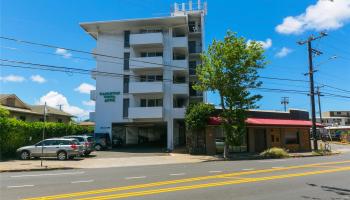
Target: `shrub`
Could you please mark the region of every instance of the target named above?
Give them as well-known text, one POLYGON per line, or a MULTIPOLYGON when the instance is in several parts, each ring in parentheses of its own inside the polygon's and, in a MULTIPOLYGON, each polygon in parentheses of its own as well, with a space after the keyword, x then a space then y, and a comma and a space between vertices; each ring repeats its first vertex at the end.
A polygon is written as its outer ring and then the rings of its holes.
MULTIPOLYGON (((14 118, 0 117, 0 160, 14 157, 16 154, 16 149, 22 146, 31 145, 41 141, 44 124, 43 122, 25 122, 14 118)), ((92 133, 93 129, 89 127, 82 127, 78 125, 74 124, 68 124, 48 122, 45 125, 45 138, 60 137, 67 135, 81 134, 92 133)))
POLYGON ((260 154, 261 157, 266 158, 284 158, 289 157, 288 152, 285 150, 281 148, 273 147, 274 148, 270 148, 266 150, 261 153, 260 154))

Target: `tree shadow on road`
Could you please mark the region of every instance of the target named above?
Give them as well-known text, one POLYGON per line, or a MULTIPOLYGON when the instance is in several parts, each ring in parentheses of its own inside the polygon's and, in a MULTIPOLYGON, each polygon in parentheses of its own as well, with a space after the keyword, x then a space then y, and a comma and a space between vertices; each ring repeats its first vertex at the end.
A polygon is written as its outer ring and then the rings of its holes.
POLYGON ((336 187, 321 185, 314 184, 310 183, 307 183, 307 185, 312 187, 316 187, 326 192, 328 192, 333 193, 337 195, 337 197, 325 198, 315 197, 307 196, 303 196, 301 197, 305 199, 320 200, 326 199, 337 200, 349 200, 350 198, 350 189, 348 189, 336 187))

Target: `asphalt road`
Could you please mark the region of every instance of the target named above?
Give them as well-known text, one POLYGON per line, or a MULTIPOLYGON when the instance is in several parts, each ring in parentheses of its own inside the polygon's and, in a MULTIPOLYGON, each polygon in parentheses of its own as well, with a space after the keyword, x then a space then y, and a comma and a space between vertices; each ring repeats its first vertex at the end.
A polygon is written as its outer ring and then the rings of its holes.
POLYGON ((281 199, 285 200, 306 199, 350 199, 350 152, 335 156, 270 160, 230 161, 219 161, 201 163, 134 167, 74 170, 62 170, 39 172, 1 173, 0 197, 5 200, 18 199, 38 199, 43 196, 47 199, 125 199, 215 199, 281 199))

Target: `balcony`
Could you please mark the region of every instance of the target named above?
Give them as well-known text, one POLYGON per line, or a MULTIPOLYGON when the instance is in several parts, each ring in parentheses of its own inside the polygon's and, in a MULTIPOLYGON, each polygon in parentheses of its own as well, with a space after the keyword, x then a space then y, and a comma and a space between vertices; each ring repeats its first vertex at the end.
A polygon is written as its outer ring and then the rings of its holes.
POLYGON ((130 82, 129 91, 129 93, 134 94, 138 94, 155 93, 162 93, 163 91, 163 83, 161 82, 130 82))
POLYGON ((163 107, 130 107, 128 111, 129 111, 129 118, 134 119, 156 119, 163 118, 163 107))
POLYGON ((173 118, 178 119, 184 119, 185 117, 186 108, 173 108, 173 118))
POLYGON ((163 58, 162 56, 159 56, 155 57, 140 57, 132 58, 130 61, 130 67, 128 67, 132 70, 149 69, 159 69, 163 68, 163 58))
POLYGON ((188 96, 189 92, 189 85, 186 83, 174 83, 172 89, 173 94, 187 94, 188 96))
POLYGON ((187 37, 173 37, 172 40, 172 46, 175 48, 187 48, 188 44, 188 40, 187 37))
POLYGON ((96 97, 97 95, 96 90, 91 90, 90 93, 90 100, 96 101, 96 97))
POLYGON ((186 59, 182 59, 184 60, 172 60, 171 62, 171 66, 173 67, 171 67, 174 71, 179 70, 184 71, 182 70, 186 70, 187 72, 188 68, 188 60, 186 59))
POLYGON ((145 33, 131 34, 130 37, 130 45, 133 46, 162 46, 163 44, 163 36, 161 32, 158 32, 154 33, 145 33))

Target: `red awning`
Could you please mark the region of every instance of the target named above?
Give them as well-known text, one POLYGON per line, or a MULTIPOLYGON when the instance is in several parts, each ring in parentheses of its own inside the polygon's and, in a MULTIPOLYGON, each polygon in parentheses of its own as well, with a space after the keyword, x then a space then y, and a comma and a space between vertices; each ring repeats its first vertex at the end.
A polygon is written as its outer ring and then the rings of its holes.
MULTIPOLYGON (((279 119, 274 119, 254 118, 247 118, 246 121, 247 125, 256 126, 280 126, 299 127, 310 127, 312 126, 312 122, 308 120, 299 120, 279 119)), ((221 123, 221 118, 219 117, 210 117, 208 124, 211 125, 220 125, 221 123)), ((317 126, 322 126, 321 124, 317 123, 317 126)))

